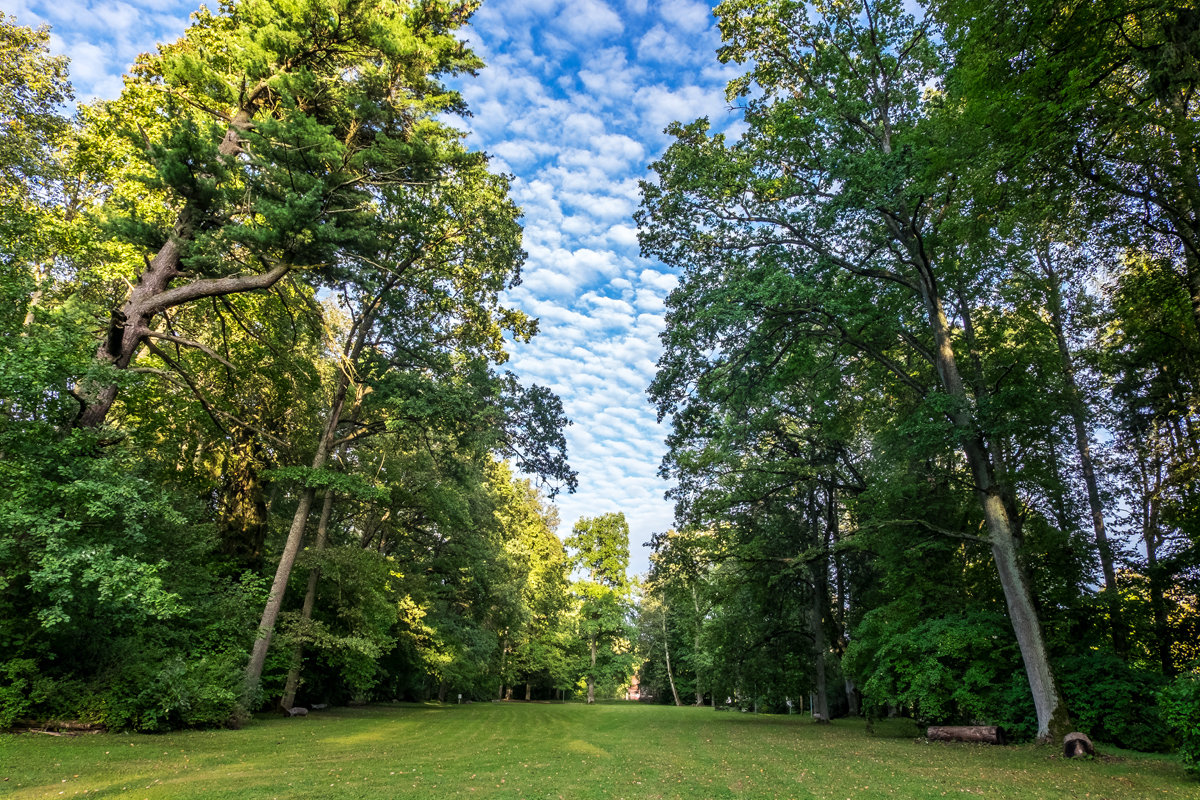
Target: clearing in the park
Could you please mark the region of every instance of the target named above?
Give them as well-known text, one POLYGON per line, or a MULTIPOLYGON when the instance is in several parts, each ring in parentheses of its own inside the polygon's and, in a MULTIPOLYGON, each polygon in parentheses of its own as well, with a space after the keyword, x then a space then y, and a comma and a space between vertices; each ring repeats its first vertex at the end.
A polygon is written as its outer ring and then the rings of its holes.
POLYGON ((1175 760, 1102 748, 1098 759, 1064 761, 1053 748, 924 743, 910 721, 884 720, 869 735, 862 721, 838 720, 832 725, 813 725, 807 716, 777 716, 625 703, 599 705, 486 703, 461 706, 390 705, 332 710, 295 719, 263 718, 238 731, 198 731, 159 735, 100 734, 65 737, 0 735, 0 795, 13 799, 84 797, 156 799, 365 798, 501 797, 506 798, 857 798, 1109 798, 1113 800, 1195 797, 1196 787, 1175 760))

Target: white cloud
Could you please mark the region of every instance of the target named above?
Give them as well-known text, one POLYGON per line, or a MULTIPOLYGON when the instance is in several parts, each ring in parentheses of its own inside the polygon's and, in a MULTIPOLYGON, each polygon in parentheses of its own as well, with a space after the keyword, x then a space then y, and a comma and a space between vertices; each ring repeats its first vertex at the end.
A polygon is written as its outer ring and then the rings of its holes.
POLYGON ((624 29, 620 16, 600 0, 574 0, 565 6, 556 20, 556 24, 574 37, 581 39, 601 38, 622 33, 624 29))
POLYGON ((692 35, 702 33, 714 24, 712 9, 708 4, 694 0, 661 0, 657 5, 657 9, 660 16, 668 25, 692 35))

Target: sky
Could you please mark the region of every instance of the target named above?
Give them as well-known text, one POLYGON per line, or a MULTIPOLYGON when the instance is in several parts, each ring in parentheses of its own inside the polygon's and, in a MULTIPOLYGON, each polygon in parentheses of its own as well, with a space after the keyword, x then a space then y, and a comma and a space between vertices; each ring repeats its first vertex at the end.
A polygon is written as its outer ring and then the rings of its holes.
MULTIPOLYGON (((648 569, 646 543, 652 534, 672 527, 673 507, 663 496, 669 485, 657 475, 666 433, 645 393, 660 354, 666 297, 677 281, 668 267, 640 257, 632 215, 639 204, 639 181, 670 140, 662 131, 670 122, 708 116, 716 130, 736 131, 739 118, 724 99, 724 86, 739 70, 719 63, 715 54, 720 42, 709 1, 697 0, 486 0, 464 33, 488 66, 477 76, 456 81, 473 115, 455 123, 469 132, 468 143, 490 154, 494 170, 513 175, 512 194, 524 210, 524 246, 528 254, 521 284, 507 294, 509 303, 540 319, 540 333, 531 343, 514 347, 509 367, 525 382, 550 386, 560 397, 572 424, 566 432, 570 462, 579 475, 578 492, 556 498, 561 520, 559 536, 566 536, 577 519, 622 510, 631 525, 631 573, 648 569)), ((0 9, 26 25, 51 25, 53 50, 69 57, 78 102, 119 95, 122 75, 138 54, 181 36, 196 5, 186 0, 0 0, 0 9)))

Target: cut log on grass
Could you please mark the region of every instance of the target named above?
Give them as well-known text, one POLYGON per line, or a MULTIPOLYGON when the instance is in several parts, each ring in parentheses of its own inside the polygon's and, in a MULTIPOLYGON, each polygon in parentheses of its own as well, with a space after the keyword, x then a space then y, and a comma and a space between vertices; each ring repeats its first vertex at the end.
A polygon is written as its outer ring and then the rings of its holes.
POLYGON ((931 741, 964 742, 1001 745, 1005 744, 1005 735, 1002 727, 998 726, 932 726, 927 729, 926 738, 931 741))
POLYGON ((1081 732, 1073 732, 1067 734, 1064 738, 1064 757, 1071 758, 1086 756, 1095 757, 1095 751, 1094 746, 1087 735, 1081 732))
POLYGON ((285 709, 283 712, 286 717, 300 717, 305 716, 309 713, 307 708, 303 707, 294 707, 289 709, 285 709))

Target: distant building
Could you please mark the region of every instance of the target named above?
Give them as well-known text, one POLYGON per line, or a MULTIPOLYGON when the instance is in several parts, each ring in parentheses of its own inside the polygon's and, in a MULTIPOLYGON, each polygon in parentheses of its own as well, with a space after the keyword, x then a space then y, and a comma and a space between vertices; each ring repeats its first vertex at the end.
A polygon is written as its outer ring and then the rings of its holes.
POLYGON ((636 701, 641 699, 639 676, 636 674, 631 678, 628 690, 627 690, 625 699, 628 700, 636 701))

